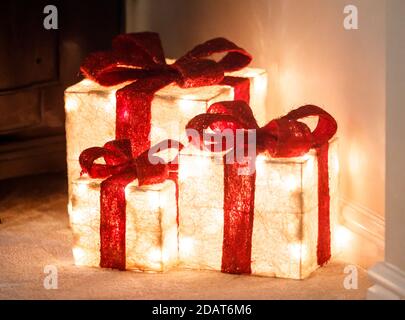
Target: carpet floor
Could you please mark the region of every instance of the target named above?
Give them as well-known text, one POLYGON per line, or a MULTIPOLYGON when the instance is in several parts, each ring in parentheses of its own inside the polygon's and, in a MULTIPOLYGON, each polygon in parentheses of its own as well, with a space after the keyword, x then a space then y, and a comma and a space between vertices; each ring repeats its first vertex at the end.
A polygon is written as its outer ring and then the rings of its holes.
POLYGON ((211 299, 364 299, 370 284, 365 270, 358 266, 358 289, 344 289, 344 280, 346 276, 343 269, 350 263, 336 259, 314 273, 307 279, 302 281, 248 276, 239 276, 210 271, 191 271, 177 270, 162 274, 155 274, 113 271, 109 270, 74 266, 71 250, 72 240, 67 212, 67 195, 65 174, 48 174, 9 180, 0 182, 0 299, 182 299, 194 299, 198 300, 211 299), (47 275, 43 269, 49 265, 55 266, 58 274, 57 289, 45 289, 44 280, 47 275))

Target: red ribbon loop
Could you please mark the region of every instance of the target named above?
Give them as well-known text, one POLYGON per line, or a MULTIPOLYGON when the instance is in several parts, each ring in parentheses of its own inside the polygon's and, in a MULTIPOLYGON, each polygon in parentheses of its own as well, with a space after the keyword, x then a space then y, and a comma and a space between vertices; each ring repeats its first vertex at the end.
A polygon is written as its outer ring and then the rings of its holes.
MULTIPOLYGON (((203 137, 203 131, 209 128, 213 130, 222 131, 226 129, 244 129, 249 130, 256 129, 257 147, 258 152, 267 152, 273 157, 281 158, 284 157, 294 157, 301 156, 306 153, 312 148, 316 148, 327 142, 333 137, 337 130, 337 124, 334 118, 321 108, 313 105, 309 105, 303 106, 290 112, 286 115, 278 119, 273 120, 260 129, 249 106, 245 101, 225 101, 212 104, 206 114, 198 115, 189 121, 185 129, 193 129, 198 131, 201 137, 203 137), (299 120, 311 116, 319 116, 318 124, 312 133, 310 129, 307 125, 299 120)), ((201 148, 206 145, 202 138, 198 141, 201 148)))
POLYGON ((143 32, 119 35, 113 39, 112 51, 91 53, 85 60, 81 67, 82 73, 88 78, 102 85, 110 86, 125 82, 148 78, 158 75, 174 75, 174 81, 184 88, 213 85, 221 83, 224 77, 224 72, 239 70, 248 65, 252 59, 250 54, 227 39, 221 38, 215 38, 197 46, 171 65, 166 64, 164 54, 159 35, 152 32, 143 32), (217 62, 208 58, 217 53, 226 54, 221 60, 217 62))
POLYGON ((234 98, 249 101, 249 80, 243 78, 224 76, 225 72, 241 69, 250 63, 251 59, 250 54, 230 41, 223 38, 213 39, 197 46, 171 65, 166 64, 165 58, 159 35, 152 32, 122 34, 114 38, 111 51, 92 53, 86 58, 81 67, 82 73, 88 78, 102 85, 109 86, 131 81, 132 82, 116 92, 116 139, 129 139, 131 143, 131 152, 135 158, 150 147, 149 135, 151 127, 151 104, 155 93, 169 84, 174 83, 183 88, 217 85, 228 85, 234 87, 234 98), (211 59, 216 54, 225 54, 218 62, 211 59))

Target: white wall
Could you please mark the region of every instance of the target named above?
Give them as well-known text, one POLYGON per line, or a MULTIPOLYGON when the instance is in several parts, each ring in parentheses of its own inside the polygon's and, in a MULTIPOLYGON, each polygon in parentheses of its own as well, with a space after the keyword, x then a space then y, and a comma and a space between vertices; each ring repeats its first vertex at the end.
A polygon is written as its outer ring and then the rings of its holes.
POLYGON ((390 4, 388 5, 387 20, 387 183, 386 196, 387 200, 386 211, 387 228, 386 237, 386 261, 400 268, 405 272, 405 234, 404 230, 405 224, 405 171, 403 167, 405 163, 405 124, 405 66, 404 62, 405 52, 405 21, 404 17, 405 9, 405 2, 402 0, 391 0, 390 4))
POLYGON ((268 106, 268 120, 303 104, 310 103, 320 105, 335 116, 339 124, 341 172, 341 194, 350 208, 366 213, 363 223, 375 216, 380 220, 384 215, 385 155, 385 0, 246 0, 242 1, 222 0, 189 1, 185 0, 129 0, 130 5, 128 31, 154 30, 160 33, 168 56, 177 57, 196 44, 213 37, 224 36, 232 40, 252 53, 254 57, 253 65, 266 68, 270 74, 268 106), (355 4, 359 10, 359 30, 348 31, 343 28, 343 9, 346 4, 355 4))

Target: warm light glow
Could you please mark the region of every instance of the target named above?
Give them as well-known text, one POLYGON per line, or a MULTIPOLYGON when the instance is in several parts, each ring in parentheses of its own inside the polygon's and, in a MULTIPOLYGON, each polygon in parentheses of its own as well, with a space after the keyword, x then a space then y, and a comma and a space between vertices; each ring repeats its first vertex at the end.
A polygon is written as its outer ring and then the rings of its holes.
MULTIPOLYGON (((126 235, 125 239, 126 255, 126 267, 130 270, 162 272, 169 269, 177 264, 178 245, 177 236, 177 216, 175 190, 175 184, 171 181, 166 181, 161 184, 138 186, 137 179, 126 186, 125 191, 127 203, 126 208, 126 235)), ((98 266, 100 261, 100 187, 101 179, 95 179, 91 181, 91 185, 81 178, 74 180, 71 196, 74 206, 69 205, 69 214, 73 235, 74 246, 73 253, 76 265, 98 266)))
POLYGON ((195 106, 196 102, 195 100, 198 100, 198 96, 190 95, 186 95, 177 100, 180 107, 181 112, 185 114, 186 115, 193 116, 193 107, 195 106))
MULTIPOLYGON (((258 155, 256 162, 257 166, 254 220, 252 234, 252 274, 298 279, 307 278, 318 266, 317 262, 318 214, 318 175, 316 155, 313 150, 303 157, 284 159, 274 159, 264 154, 258 155)), ((187 175, 187 179, 179 180, 179 204, 180 208, 179 231, 179 249, 180 265, 186 268, 198 269, 221 270, 221 253, 224 237, 224 168, 222 163, 218 163, 213 156, 207 157, 189 148, 182 150, 179 166, 180 175, 183 170, 203 172, 199 175, 187 175), (206 169, 198 171, 196 163, 209 159, 206 169)), ((331 160, 330 167, 331 233, 333 234, 337 214, 338 176, 331 160)), ((330 143, 330 156, 335 158, 337 139, 330 143)))
POLYGON ((256 157, 256 168, 257 174, 261 175, 265 173, 266 163, 267 157, 264 155, 261 154, 256 157))
POLYGON ((88 184, 86 183, 78 183, 76 186, 77 194, 81 197, 86 196, 86 195, 88 191, 88 184))
POLYGON ((205 156, 191 157, 186 156, 181 158, 180 162, 182 163, 179 170, 179 180, 184 182, 187 178, 191 177, 195 177, 204 175, 208 170, 210 166, 210 158, 209 158, 205 156))
POLYGON ((156 210, 159 209, 160 205, 160 197, 158 192, 156 192, 150 191, 152 192, 148 192, 148 201, 149 205, 152 210, 156 210))
POLYGON ((112 92, 108 94, 108 102, 104 103, 103 106, 106 112, 114 114, 115 110, 116 100, 116 93, 117 92, 113 91, 112 92))
POLYGON ((87 218, 86 213, 83 211, 79 209, 75 209, 71 211, 71 213, 70 217, 71 223, 78 224, 82 224, 86 222, 87 218))
POLYGON ((289 244, 289 251, 292 258, 297 261, 301 261, 302 260, 306 257, 307 253, 307 248, 304 244, 300 243, 293 243, 289 244))
POLYGON ((162 252, 161 257, 163 262, 168 262, 170 260, 170 256, 168 252, 164 250, 162 250, 162 252))
POLYGON ((148 257, 151 261, 156 262, 160 262, 162 258, 162 253, 161 249, 154 248, 156 249, 153 249, 149 252, 148 257))
POLYGON ((352 236, 349 230, 345 227, 341 225, 337 225, 339 226, 336 226, 335 234, 334 236, 336 248, 339 250, 346 249, 348 246, 352 237, 352 236))
POLYGON ((254 86, 255 94, 262 94, 266 92, 267 90, 268 81, 267 80, 267 76, 265 73, 264 75, 258 76, 258 77, 254 79, 254 86))
POLYGON ((350 174, 354 177, 360 176, 364 166, 366 163, 364 160, 365 158, 368 159, 368 157, 364 157, 362 153, 361 152, 362 148, 357 145, 358 144, 352 143, 349 148, 348 157, 350 174))
POLYGON ((76 265, 85 265, 86 263, 86 254, 84 250, 82 248, 78 247, 73 247, 72 251, 74 259, 76 265))
POLYGON ((89 87, 94 85, 94 82, 92 80, 88 79, 85 79, 81 81, 80 84, 81 85, 85 87, 89 87))
POLYGON ((339 159, 337 154, 338 153, 334 154, 332 162, 332 164, 336 173, 338 173, 340 170, 339 159))
POLYGON ((193 252, 194 242, 192 238, 188 237, 183 237, 179 239, 179 250, 185 255, 189 255, 193 252))
POLYGON ((294 191, 299 188, 299 182, 294 175, 287 175, 286 177, 282 177, 282 182, 285 188, 290 191, 294 191))
POLYGON ((73 206, 71 201, 69 201, 67 206, 68 210, 68 213, 69 215, 72 214, 73 210, 73 206))
POLYGON ((79 102, 76 98, 72 97, 66 97, 65 106, 65 108, 66 112, 70 112, 77 111, 79 107, 79 102))

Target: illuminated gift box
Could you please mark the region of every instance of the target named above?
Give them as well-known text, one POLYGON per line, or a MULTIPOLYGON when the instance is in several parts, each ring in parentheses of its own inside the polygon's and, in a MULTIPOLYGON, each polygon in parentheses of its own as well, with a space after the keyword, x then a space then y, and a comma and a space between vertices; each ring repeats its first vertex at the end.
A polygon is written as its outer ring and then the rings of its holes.
MULTIPOLYGON (((310 275, 318 266, 318 158, 315 150, 311 149, 308 153, 300 157, 276 158, 260 153, 256 160, 256 175, 254 197, 254 208, 251 244, 251 256, 249 260, 252 274, 297 279, 302 279, 310 275)), ((224 223, 224 158, 207 151, 202 151, 190 145, 180 153, 179 172, 179 206, 180 210, 179 229, 179 256, 180 266, 193 269, 207 269, 224 271, 223 258, 225 248, 224 223)), ((338 164, 337 141, 335 137, 329 143, 328 162, 330 206, 330 230, 333 236, 337 224, 338 202, 338 164)), ((238 186, 227 186, 231 191, 237 192, 247 186, 242 184, 238 186)), ((244 247, 246 243, 241 240, 235 244, 244 247)), ((238 233, 238 227, 228 232, 238 233)), ((232 211, 228 223, 232 224, 232 211)), ((246 224, 252 223, 248 218, 246 224)))
MULTIPOLYGON (((126 187, 126 230, 125 234, 126 268, 130 270, 160 272, 165 271, 177 264, 177 224, 176 220, 177 214, 175 194, 175 186, 172 181, 168 180, 162 184, 139 186, 135 180, 126 187)), ((93 266, 98 267, 100 263, 100 185, 101 179, 80 178, 73 181, 71 202, 69 210, 70 222, 74 237, 73 257, 76 265, 93 266)))
POLYGON ((131 145, 128 139, 108 141, 103 147, 90 147, 82 152, 79 159, 83 174, 80 178, 73 180, 71 195, 68 207, 70 223, 74 236, 74 243, 73 254, 76 265, 98 266, 123 270, 132 270, 158 272, 165 271, 177 264, 178 250, 177 224, 178 212, 176 194, 176 180, 172 178, 171 164, 154 155, 150 148, 136 158, 131 155, 131 145), (100 163, 101 158, 105 163, 100 163))
MULTIPOLYGON (((127 71, 137 69, 139 65, 147 71, 150 67, 148 61, 125 62, 127 53, 134 49, 136 53, 143 50, 149 51, 150 43, 143 44, 139 37, 156 38, 155 34, 148 34, 119 35, 114 43, 119 42, 115 46, 125 45, 121 64, 109 62, 112 58, 106 53, 100 53, 104 60, 95 54, 95 58, 91 54, 84 64, 84 72, 87 78, 65 90, 66 126, 68 175, 70 186, 72 179, 79 177, 80 170, 78 158, 82 150, 95 145, 100 145, 109 140, 128 138, 134 142, 133 150, 139 147, 143 151, 150 145, 157 143, 164 139, 170 138, 186 143, 184 128, 188 121, 198 114, 206 112, 209 105, 216 101, 237 99, 250 99, 250 103, 259 122, 265 123, 265 102, 267 86, 267 75, 263 69, 243 68, 251 59, 248 53, 224 39, 214 39, 197 47, 185 56, 176 61, 183 60, 197 49, 199 55, 204 54, 201 58, 205 58, 218 51, 235 55, 240 54, 246 61, 239 63, 222 70, 234 69, 225 73, 227 81, 214 80, 209 72, 213 66, 198 66, 197 70, 192 66, 190 75, 186 74, 188 70, 180 62, 180 69, 185 78, 181 79, 185 84, 168 81, 166 86, 154 92, 150 107, 150 120, 147 112, 141 108, 134 114, 128 113, 130 117, 141 117, 133 120, 128 128, 121 124, 122 130, 117 129, 123 121, 117 109, 116 91, 128 87, 134 79, 124 73, 119 79, 110 80, 110 71, 104 71, 112 66, 119 71, 123 68, 127 71), (133 132, 132 128, 147 126, 150 121, 150 128, 146 134, 133 132), (244 77, 250 85, 247 95, 243 83, 244 77), (133 39, 137 40, 135 48, 131 47, 133 39), (103 63, 110 64, 102 69, 99 65, 103 63), (201 51, 207 43, 210 48, 201 51)), ((152 66, 164 75, 167 65, 157 64, 152 66)), ((145 85, 152 83, 155 79, 145 78, 145 85)), ((193 56, 190 60, 199 63, 199 59, 193 56)), ((154 54, 161 58, 164 52, 154 54)), ((121 116, 127 115, 125 109, 121 116)))

